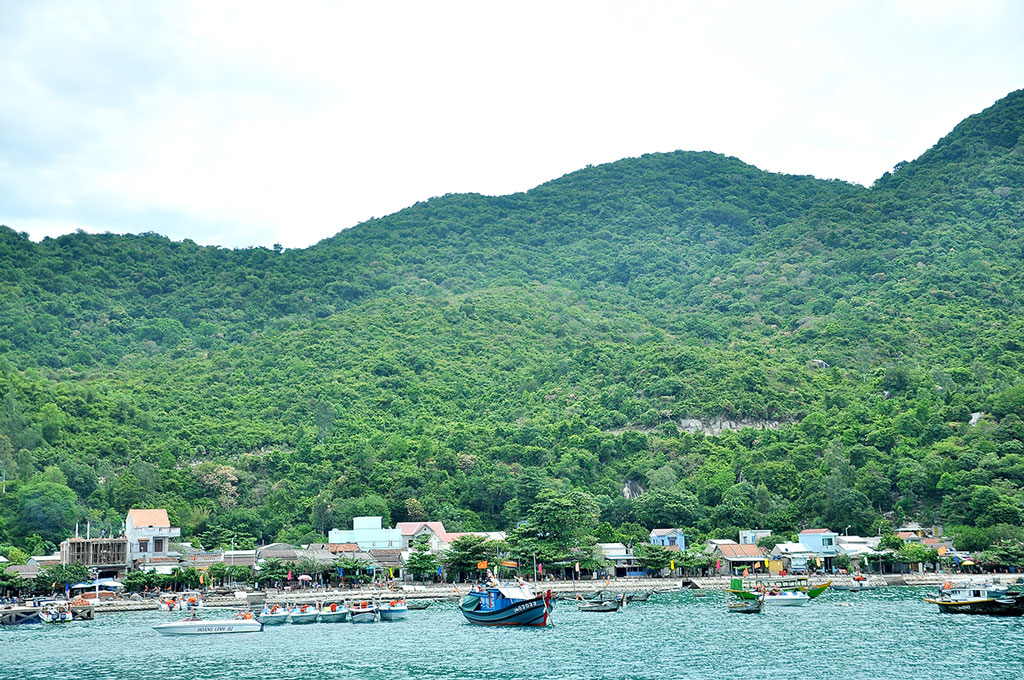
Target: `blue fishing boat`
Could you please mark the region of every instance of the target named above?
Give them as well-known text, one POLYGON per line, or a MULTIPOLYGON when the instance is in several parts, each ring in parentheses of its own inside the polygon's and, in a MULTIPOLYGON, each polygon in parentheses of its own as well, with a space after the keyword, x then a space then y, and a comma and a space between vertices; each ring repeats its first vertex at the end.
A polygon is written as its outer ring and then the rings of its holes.
POLYGON ((545 626, 552 606, 551 590, 546 591, 543 595, 535 595, 525 583, 521 582, 517 585, 500 585, 492 581, 489 586, 478 586, 464 597, 460 607, 465 618, 472 624, 495 626, 545 626))

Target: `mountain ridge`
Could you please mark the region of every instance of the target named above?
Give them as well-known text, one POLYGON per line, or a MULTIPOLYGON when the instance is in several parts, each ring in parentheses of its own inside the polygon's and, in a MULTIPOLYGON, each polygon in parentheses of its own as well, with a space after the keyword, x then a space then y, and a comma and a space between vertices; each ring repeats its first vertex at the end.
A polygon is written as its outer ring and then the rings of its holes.
POLYGON ((877 531, 887 513, 979 529, 960 532, 980 545, 1017 533, 1024 511, 1024 346, 1024 274, 1020 269, 1024 175, 1018 176, 1022 96, 1018 91, 961 124, 929 151, 868 188, 840 181, 764 172, 735 158, 707 152, 652 154, 580 170, 509 197, 460 194, 439 197, 348 229, 305 249, 223 249, 155 235, 72 234, 35 243, 5 227, 0 231, 0 457, 12 489, 0 497, 0 534, 41 550, 67 532, 69 518, 110 524, 131 505, 165 506, 186 535, 214 548, 230 528, 254 541, 308 541, 366 511, 392 520, 438 518, 453 529, 508 528, 528 517, 541 489, 590 496, 610 528, 633 522, 684 527, 699 537, 757 524, 785 533, 812 524, 853 525, 855 531, 877 531), (682 431, 679 422, 705 418, 785 420, 779 429, 729 431, 711 438, 682 431), (638 499, 621 498, 624 480, 649 490, 638 499), (993 414, 972 428, 971 412, 993 414))

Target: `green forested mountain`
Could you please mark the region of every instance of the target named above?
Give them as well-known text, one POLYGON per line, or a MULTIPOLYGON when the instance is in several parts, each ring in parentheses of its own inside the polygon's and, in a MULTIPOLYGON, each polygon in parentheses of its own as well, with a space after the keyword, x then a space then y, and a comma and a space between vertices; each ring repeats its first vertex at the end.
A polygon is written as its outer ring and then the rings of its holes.
POLYGON ((1024 508, 1024 233, 1024 90, 966 120, 916 161, 899 164, 871 187, 770 173, 711 152, 654 154, 581 170, 518 195, 447 195, 356 226, 305 250, 210 248, 148 234, 133 236, 75 234, 36 243, 8 228, 0 229, 0 453, 7 480, 0 502, 0 541, 38 550, 64 537, 78 519, 116 528, 129 506, 165 506, 187 536, 214 548, 234 533, 250 541, 308 540, 360 513, 385 514, 390 520, 441 519, 452 529, 508 528, 524 517, 540 493, 583 491, 593 497, 604 525, 683 526, 700 535, 756 526, 787 532, 811 525, 874 532, 882 515, 955 526, 968 548, 1017 534, 1024 508), (768 421, 779 426, 706 436, 679 429, 686 418, 768 421), (627 500, 621 490, 631 481, 646 492, 627 500))

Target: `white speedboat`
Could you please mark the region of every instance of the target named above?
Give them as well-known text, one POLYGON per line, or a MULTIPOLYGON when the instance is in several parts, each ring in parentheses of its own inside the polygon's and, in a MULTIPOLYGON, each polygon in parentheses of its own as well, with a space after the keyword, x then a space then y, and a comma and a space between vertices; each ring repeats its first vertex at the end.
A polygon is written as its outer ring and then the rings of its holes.
POLYGON ((391 621, 405 619, 408 613, 408 608, 404 599, 393 600, 386 604, 381 604, 378 608, 381 621, 391 621))
POLYGON ((274 604, 276 605, 265 606, 258 618, 266 625, 278 625, 286 623, 289 617, 289 613, 288 608, 274 604))
POLYGON ((337 603, 332 603, 323 606, 320 611, 320 621, 325 623, 332 622, 344 622, 348 616, 348 611, 344 606, 337 603))
POLYGON ((305 604, 294 607, 290 610, 290 620, 292 624, 309 624, 317 622, 320 612, 316 605, 312 604, 305 604))
POLYGON ((164 635, 184 635, 261 632, 264 624, 248 612, 231 619, 212 619, 206 620, 198 618, 195 614, 191 616, 176 622, 154 625, 153 629, 164 635))
POLYGON ((348 608, 351 623, 371 623, 376 621, 377 613, 377 608, 373 602, 365 601, 354 603, 348 608))
POLYGON ((779 591, 769 591, 765 596, 765 602, 769 607, 786 606, 800 606, 806 604, 811 599, 807 593, 799 591, 795 591, 783 590, 779 591))
POLYGON ((55 623, 66 623, 72 621, 73 617, 69 603, 62 601, 49 601, 42 604, 39 617, 42 622, 50 624, 55 623))

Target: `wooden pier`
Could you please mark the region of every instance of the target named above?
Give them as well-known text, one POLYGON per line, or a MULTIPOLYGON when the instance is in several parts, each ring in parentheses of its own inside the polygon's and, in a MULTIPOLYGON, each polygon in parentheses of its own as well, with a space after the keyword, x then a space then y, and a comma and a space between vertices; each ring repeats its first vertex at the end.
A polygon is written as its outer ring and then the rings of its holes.
MULTIPOLYGON (((40 608, 16 606, 12 607, 0 608, 0 625, 9 625, 43 623, 39 617, 40 608)), ((71 606, 72 617, 72 621, 93 620, 94 616, 94 608, 90 605, 83 606, 71 606)))

